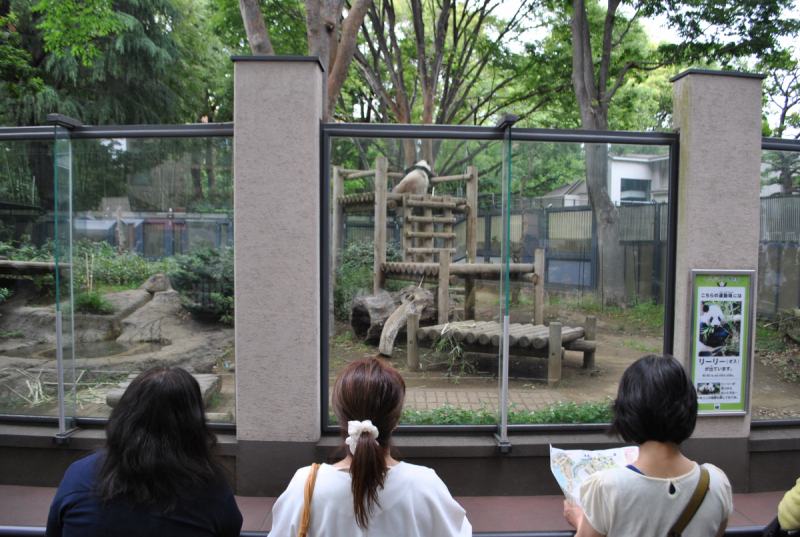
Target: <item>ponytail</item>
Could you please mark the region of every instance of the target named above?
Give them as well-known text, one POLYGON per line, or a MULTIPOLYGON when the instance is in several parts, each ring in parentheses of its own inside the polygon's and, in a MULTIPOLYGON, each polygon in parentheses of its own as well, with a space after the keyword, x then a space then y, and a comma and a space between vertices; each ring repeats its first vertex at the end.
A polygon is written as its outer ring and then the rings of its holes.
POLYGON ((350 468, 355 518, 360 529, 368 529, 369 520, 377 504, 379 508, 378 491, 383 488, 388 470, 385 459, 391 448, 391 435, 401 416, 405 391, 405 383, 397 371, 375 359, 350 363, 341 373, 334 387, 332 398, 333 411, 340 425, 342 434, 353 455, 350 468), (356 439, 348 433, 345 423, 369 419, 377 430, 377 436, 361 431, 356 439))
POLYGON ((385 449, 368 434, 362 434, 359 438, 352 460, 350 470, 351 474, 354 510, 358 526, 366 530, 375 505, 380 506, 378 499, 378 489, 383 488, 387 471, 385 460, 385 449))

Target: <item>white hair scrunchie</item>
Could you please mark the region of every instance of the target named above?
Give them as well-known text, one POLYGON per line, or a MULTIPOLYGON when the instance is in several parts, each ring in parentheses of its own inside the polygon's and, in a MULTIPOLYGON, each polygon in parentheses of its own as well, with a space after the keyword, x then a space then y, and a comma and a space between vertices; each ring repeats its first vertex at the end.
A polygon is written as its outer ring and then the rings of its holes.
POLYGON ((359 439, 362 434, 367 433, 371 435, 376 441, 379 435, 378 429, 372 424, 371 420, 366 420, 362 422, 358 421, 348 421, 348 431, 349 437, 344 441, 350 447, 351 454, 355 454, 356 447, 359 439))

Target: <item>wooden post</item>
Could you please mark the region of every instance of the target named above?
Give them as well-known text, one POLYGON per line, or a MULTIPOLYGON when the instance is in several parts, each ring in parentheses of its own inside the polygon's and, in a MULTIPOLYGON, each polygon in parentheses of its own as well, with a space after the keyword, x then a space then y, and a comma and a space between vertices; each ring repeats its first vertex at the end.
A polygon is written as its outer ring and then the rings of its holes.
MULTIPOLYGON (((423 248, 433 248, 434 244, 433 238, 424 238, 421 240, 423 248)), ((426 223, 421 225, 422 231, 433 233, 435 229, 435 224, 431 223, 426 223)), ((425 262, 433 262, 434 260, 433 254, 420 254, 420 257, 418 261, 425 262)), ((430 218, 433 217, 433 209, 430 207, 423 207, 423 216, 430 218)), ((424 194, 423 201, 429 202, 431 199, 431 194, 424 194)))
POLYGON ((412 232, 415 228, 415 224, 410 222, 405 222, 405 214, 413 214, 413 208, 408 206, 409 194, 405 194, 403 194, 402 203, 402 212, 404 221, 402 226, 403 234, 402 240, 403 248, 403 261, 407 263, 412 262, 412 256, 407 250, 413 246, 412 239, 408 236, 408 232, 412 232))
POLYGON ((450 264, 451 254, 443 251, 439 253, 438 310, 438 324, 440 325, 448 323, 449 319, 450 289, 450 264))
POLYGON ((545 256, 545 249, 535 249, 534 272, 538 276, 538 280, 534 284, 534 325, 544 325, 544 308, 545 256))
POLYGON ((561 380, 562 353, 561 342, 561 323, 557 322, 551 322, 549 326, 548 355, 548 388, 556 388, 561 380))
MULTIPOLYGON (((469 210, 466 216, 466 247, 467 263, 477 263, 477 231, 478 209, 478 171, 476 166, 468 166, 466 172, 472 176, 466 183, 466 204, 469 210)), ((465 279, 465 297, 464 316, 465 320, 475 320, 475 312, 476 288, 475 284, 476 278, 468 275, 465 279)))
POLYGON ((387 157, 376 157, 375 190, 374 229, 374 293, 377 294, 380 290, 385 288, 385 276, 381 269, 381 264, 386 261, 387 192, 388 166, 388 161, 387 157))
MULTIPOLYGON (((586 317, 585 335, 583 340, 590 341, 596 341, 597 329, 597 317, 591 315, 586 317)), ((595 351, 584 351, 584 358, 583 369, 593 369, 595 365, 595 351)))
POLYGON ((419 323, 420 313, 410 313, 406 316, 407 344, 407 363, 410 371, 415 371, 419 370, 419 352, 417 336, 416 334, 419 327, 419 323))

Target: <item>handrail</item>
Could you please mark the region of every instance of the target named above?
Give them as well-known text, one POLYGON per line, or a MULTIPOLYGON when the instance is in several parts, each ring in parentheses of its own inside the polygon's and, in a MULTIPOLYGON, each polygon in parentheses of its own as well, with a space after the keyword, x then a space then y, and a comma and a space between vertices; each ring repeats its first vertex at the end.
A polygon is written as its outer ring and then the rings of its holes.
MULTIPOLYGON (((572 531, 533 531, 529 532, 474 532, 473 537, 573 537, 576 533, 572 531)), ((4 526, 0 525, 0 537, 41 537, 45 536, 45 527, 21 526, 4 526)), ((724 534, 727 537, 761 537, 764 527, 762 526, 742 526, 727 528, 724 534)), ((268 537, 269 531, 241 531, 240 537, 268 537)))

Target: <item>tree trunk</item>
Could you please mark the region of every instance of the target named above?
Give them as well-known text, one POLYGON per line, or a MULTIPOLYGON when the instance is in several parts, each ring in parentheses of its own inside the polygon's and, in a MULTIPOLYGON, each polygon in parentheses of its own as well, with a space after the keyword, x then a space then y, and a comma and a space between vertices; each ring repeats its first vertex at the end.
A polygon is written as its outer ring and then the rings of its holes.
MULTIPOLYGON (((601 297, 605 305, 625 305, 624 268, 620 251, 620 222, 619 213, 608 193, 608 144, 585 144, 587 191, 596 229, 600 263, 601 297)), ((612 43, 611 34, 615 14, 611 8, 607 14, 601 63, 596 82, 589 27, 584 0, 575 0, 571 25, 573 40, 573 70, 572 81, 580 112, 582 128, 588 130, 607 130, 609 102, 613 95, 606 92, 612 43)), ((619 2, 615 1, 608 7, 615 9, 619 2)))
POLYGON ((438 315, 435 295, 425 288, 419 288, 415 285, 411 285, 401 290, 391 293, 383 290, 373 295, 355 296, 350 305, 350 323, 356 336, 367 342, 379 341, 387 321, 397 308, 402 305, 403 297, 420 289, 424 292, 431 295, 432 299, 431 304, 421 311, 420 322, 435 322, 438 315))
POLYGON ((333 41, 330 65, 331 69, 328 78, 327 98, 323 120, 325 122, 332 122, 335 103, 338 98, 349 71, 357 44, 358 32, 368 10, 372 4, 372 0, 355 0, 348 13, 347 17, 342 24, 341 42, 337 44, 335 38, 333 41))
POLYGON ((395 340, 401 329, 406 326, 408 314, 421 314, 427 310, 431 310, 435 299, 434 294, 426 288, 410 286, 401 296, 400 294, 401 304, 389 317, 386 321, 380 336, 379 351, 381 355, 391 357, 395 340))
POLYGON ((254 55, 275 55, 265 24, 263 16, 258 0, 239 0, 239 5, 249 44, 254 55))

